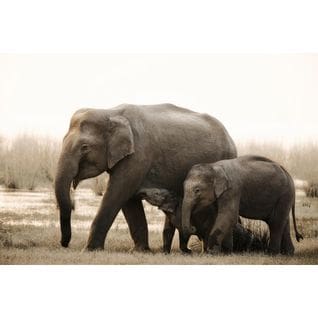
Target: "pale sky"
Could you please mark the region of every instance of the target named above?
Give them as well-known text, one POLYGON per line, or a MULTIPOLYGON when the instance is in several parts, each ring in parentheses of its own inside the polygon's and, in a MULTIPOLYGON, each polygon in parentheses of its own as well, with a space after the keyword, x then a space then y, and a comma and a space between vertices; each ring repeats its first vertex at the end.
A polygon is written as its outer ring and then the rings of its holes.
POLYGON ((223 122, 235 141, 253 140, 280 141, 287 143, 318 140, 318 54, 212 55, 81 55, 22 55, 0 55, 0 135, 9 137, 18 133, 27 132, 61 138, 66 133, 71 115, 76 109, 84 107, 109 108, 122 103, 153 104, 168 102, 197 111, 209 113, 223 122))

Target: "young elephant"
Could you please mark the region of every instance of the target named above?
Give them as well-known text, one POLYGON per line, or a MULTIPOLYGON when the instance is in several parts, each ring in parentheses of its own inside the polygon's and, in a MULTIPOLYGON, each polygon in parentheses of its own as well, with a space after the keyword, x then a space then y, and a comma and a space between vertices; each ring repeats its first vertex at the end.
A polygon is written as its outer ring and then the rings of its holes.
POLYGON ((302 237, 297 230, 295 218, 295 190, 292 178, 283 167, 267 158, 256 156, 244 156, 234 159, 224 160, 211 164, 201 164, 193 166, 189 172, 184 183, 184 197, 182 207, 182 228, 185 234, 190 234, 191 215, 216 201, 218 209, 216 219, 210 230, 208 242, 208 252, 219 251, 224 238, 231 236, 239 215, 248 218, 262 220, 268 224, 270 232, 269 253, 293 254, 294 248, 290 235, 289 212, 292 211, 296 240, 300 241, 302 237))
MULTIPOLYGON (((173 238, 176 228, 181 228, 181 224, 180 213, 177 213, 180 201, 174 193, 165 189, 149 188, 141 189, 138 193, 139 197, 145 200, 151 204, 161 209, 166 215, 163 233, 163 249, 164 253, 170 253, 173 238)), ((187 248, 187 244, 191 235, 184 236, 180 230, 179 232, 179 244, 180 250, 184 253, 191 253, 191 250, 187 248)))
MULTIPOLYGON (((181 200, 173 193, 165 189, 149 188, 139 190, 138 194, 140 198, 145 200, 151 204, 160 208, 166 215, 163 233, 163 249, 164 253, 170 253, 173 238, 176 228, 178 229, 180 249, 183 253, 191 253, 191 249, 186 248, 190 237, 190 234, 184 235, 181 230, 181 200)), ((200 211, 193 216, 191 220, 195 227, 195 232, 191 233, 197 235, 200 240, 203 240, 204 251, 207 251, 207 244, 209 235, 209 231, 214 223, 217 209, 213 204, 207 208, 200 211)), ((261 240, 253 235, 250 231, 245 229, 241 224, 237 223, 234 228, 233 232, 234 242, 234 250, 239 252, 247 250, 262 250, 263 246, 261 240)), ((224 242, 223 247, 224 251, 228 250, 227 242, 224 242)))

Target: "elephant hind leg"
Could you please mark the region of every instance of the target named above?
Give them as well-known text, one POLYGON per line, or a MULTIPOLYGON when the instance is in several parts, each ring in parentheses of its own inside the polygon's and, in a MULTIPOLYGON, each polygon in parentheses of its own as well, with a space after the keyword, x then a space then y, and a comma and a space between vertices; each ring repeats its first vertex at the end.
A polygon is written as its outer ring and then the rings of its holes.
POLYGON ((141 200, 136 198, 131 198, 122 208, 123 213, 128 225, 131 236, 134 242, 135 246, 134 250, 139 251, 150 251, 148 240, 148 228, 144 210, 141 200))
POLYGON ((275 255, 280 253, 281 249, 281 245, 283 229, 275 224, 269 224, 270 236, 269 244, 268 249, 268 253, 272 255, 275 255))
POLYGON ((294 245, 293 245, 290 233, 290 226, 289 219, 288 219, 285 226, 282 237, 281 246, 281 253, 287 255, 293 255, 294 253, 294 245))
MULTIPOLYGON (((291 208, 290 199, 288 196, 282 196, 277 203, 274 209, 272 216, 268 222, 270 233, 270 237, 269 246, 268 250, 270 254, 277 254, 281 252, 281 247, 283 239, 283 235, 285 230, 286 225, 289 220, 288 216, 291 208)), ((285 238, 284 243, 285 245, 285 238)))
POLYGON ((163 251, 165 254, 169 254, 171 250, 171 247, 176 228, 175 227, 168 216, 165 216, 165 221, 163 233, 163 251))

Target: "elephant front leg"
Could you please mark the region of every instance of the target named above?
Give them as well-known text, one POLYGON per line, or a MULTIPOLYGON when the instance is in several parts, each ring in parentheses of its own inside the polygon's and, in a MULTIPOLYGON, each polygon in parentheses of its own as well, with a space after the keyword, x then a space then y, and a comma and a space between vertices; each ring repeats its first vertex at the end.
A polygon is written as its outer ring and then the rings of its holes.
POLYGON ((207 252, 211 254, 222 252, 231 253, 233 250, 233 229, 237 221, 238 215, 238 202, 227 195, 223 195, 223 197, 219 200, 218 205, 218 214, 215 223, 210 232, 208 239, 207 252))
POLYGON ((111 199, 110 200, 109 196, 104 197, 100 207, 96 216, 92 223, 87 243, 85 249, 89 251, 100 250, 104 249, 104 243, 108 232, 112 224, 120 209, 120 202, 114 205, 111 203, 116 201, 111 199))
POLYGON ((133 201, 129 201, 136 192, 143 177, 143 175, 131 167, 126 165, 122 165, 113 172, 110 177, 107 190, 103 197, 101 204, 91 227, 89 236, 86 247, 87 250, 103 249, 106 236, 116 216, 121 208, 125 208, 126 219, 128 219, 133 237, 139 244, 145 248, 148 248, 148 235, 145 223, 146 223, 144 214, 141 209, 141 202, 133 201), (127 176, 127 171, 133 171, 134 175, 127 176), (136 228, 141 225, 141 230, 136 228), (128 216, 131 212, 133 214, 128 216))
POLYGON ((175 227, 168 216, 165 216, 165 221, 163 233, 163 251, 165 254, 169 254, 171 250, 172 242, 176 228, 175 227))
POLYGON ((179 229, 179 246, 181 251, 185 254, 191 254, 192 252, 192 250, 188 248, 188 244, 190 237, 190 235, 184 235, 179 229))
POLYGON ((131 198, 133 199, 128 200, 126 204, 122 208, 123 213, 128 224, 129 230, 132 237, 135 245, 134 250, 137 251, 150 251, 148 240, 148 228, 144 210, 141 200, 136 198, 131 198))
POLYGON ((233 230, 231 230, 225 237, 223 240, 221 248, 221 251, 224 253, 229 254, 233 252, 233 230))
POLYGON ((203 252, 206 253, 207 253, 208 247, 208 237, 210 236, 205 236, 203 239, 203 252))

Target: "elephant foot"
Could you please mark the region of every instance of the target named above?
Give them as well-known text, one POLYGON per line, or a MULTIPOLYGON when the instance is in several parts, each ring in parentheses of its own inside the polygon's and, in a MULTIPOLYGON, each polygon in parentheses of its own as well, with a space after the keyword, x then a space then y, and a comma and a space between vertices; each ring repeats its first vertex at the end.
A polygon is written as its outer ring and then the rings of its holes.
POLYGON ((104 247, 102 246, 85 246, 82 251, 83 252, 88 252, 99 251, 103 251, 104 249, 104 247))
POLYGON ((281 252, 279 250, 275 249, 271 249, 269 248, 266 253, 267 254, 270 256, 276 256, 281 252))
POLYGON ((222 248, 221 251, 223 254, 228 255, 232 254, 233 253, 233 249, 229 248, 222 248))
POLYGON ((131 252, 141 252, 148 253, 152 253, 151 248, 150 250, 149 246, 136 246, 138 245, 134 246, 131 250, 131 252))
POLYGON ((289 244, 284 242, 283 241, 281 248, 281 254, 289 256, 295 255, 294 254, 295 249, 292 243, 290 242, 289 244))
POLYGON ((165 255, 166 255, 170 254, 171 250, 169 247, 163 247, 163 249, 162 250, 165 255))
POLYGON ((68 248, 69 244, 69 242, 61 241, 61 246, 65 248, 68 248))
POLYGON ((212 255, 220 254, 222 252, 221 247, 222 246, 215 245, 211 247, 209 247, 206 249, 206 253, 212 255))
POLYGON ((60 242, 60 243, 62 247, 66 248, 68 247, 71 240, 71 232, 68 233, 64 235, 63 234, 60 242))
POLYGON ((192 254, 192 250, 187 248, 185 248, 181 250, 182 254, 187 255, 191 255, 192 254))
POLYGON ((294 254, 294 250, 282 250, 281 253, 282 255, 289 256, 293 256, 294 254))
POLYGON ((89 240, 86 245, 84 249, 84 250, 89 251, 97 251, 104 250, 104 242, 99 242, 91 240, 89 240))

